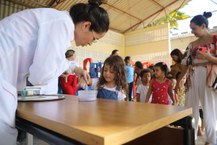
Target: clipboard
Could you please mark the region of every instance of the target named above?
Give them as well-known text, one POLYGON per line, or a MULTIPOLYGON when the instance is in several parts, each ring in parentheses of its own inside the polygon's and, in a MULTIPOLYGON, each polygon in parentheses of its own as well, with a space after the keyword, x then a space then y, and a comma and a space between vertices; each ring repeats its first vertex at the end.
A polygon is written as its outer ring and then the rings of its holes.
POLYGON ((60 100, 65 99, 65 96, 61 95, 36 95, 34 96, 18 96, 18 101, 21 102, 28 102, 43 101, 47 101, 60 100))

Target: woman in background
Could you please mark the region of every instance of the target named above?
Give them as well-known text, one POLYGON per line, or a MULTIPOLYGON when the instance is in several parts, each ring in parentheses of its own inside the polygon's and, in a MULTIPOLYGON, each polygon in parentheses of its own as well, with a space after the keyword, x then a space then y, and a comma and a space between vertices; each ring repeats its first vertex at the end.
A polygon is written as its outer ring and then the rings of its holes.
MULTIPOLYGON (((175 77, 176 81, 178 77, 181 73, 182 67, 181 63, 183 56, 182 52, 178 49, 177 48, 175 49, 172 51, 171 51, 170 55, 174 63, 171 67, 171 69, 170 73, 174 79, 175 77)), ((179 88, 181 88, 176 92, 177 98, 177 103, 176 105, 184 106, 185 96, 185 86, 183 84, 186 80, 184 76, 183 79, 180 81, 183 82, 179 84, 179 88)))
MULTIPOLYGON (((195 121, 195 137, 197 137, 196 132, 197 134, 199 115, 199 106, 201 105, 203 111, 203 115, 205 127, 205 131, 206 141, 205 145, 212 145, 216 144, 216 132, 217 110, 217 94, 211 86, 209 86, 209 81, 208 81, 210 70, 209 71, 210 65, 214 69, 217 63, 217 53, 216 48, 217 42, 216 36, 209 33, 208 28, 208 18, 212 16, 211 12, 206 13, 205 11, 203 15, 198 15, 193 18, 190 23, 190 27, 192 30, 192 32, 198 39, 190 43, 187 48, 184 54, 184 57, 182 61, 183 66, 182 67, 182 72, 179 77, 178 82, 179 83, 183 76, 186 74, 187 70, 190 72, 190 84, 189 88, 186 93, 186 97, 185 106, 193 108, 193 112, 192 116, 194 117, 195 121)), ((178 89, 178 83, 176 87, 178 89)), ((214 80, 217 77, 215 76, 214 80)))

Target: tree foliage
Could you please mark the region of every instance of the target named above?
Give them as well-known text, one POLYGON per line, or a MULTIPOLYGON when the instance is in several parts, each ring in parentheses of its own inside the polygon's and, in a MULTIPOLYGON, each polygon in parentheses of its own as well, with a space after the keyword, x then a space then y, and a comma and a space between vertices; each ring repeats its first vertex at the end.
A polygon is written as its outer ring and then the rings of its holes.
POLYGON ((189 15, 186 14, 177 10, 174 11, 159 19, 149 24, 148 27, 153 26, 155 26, 161 24, 168 23, 169 21, 170 25, 170 28, 173 29, 178 29, 178 25, 177 21, 180 20, 186 19, 189 18, 189 15))

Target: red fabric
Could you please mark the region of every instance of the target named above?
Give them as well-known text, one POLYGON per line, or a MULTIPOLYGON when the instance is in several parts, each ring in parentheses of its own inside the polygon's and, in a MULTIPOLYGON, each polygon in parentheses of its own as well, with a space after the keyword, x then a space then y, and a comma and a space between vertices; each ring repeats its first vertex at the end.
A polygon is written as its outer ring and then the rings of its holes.
MULTIPOLYGON (((217 76, 217 65, 215 64, 208 64, 207 67, 207 73, 208 71, 207 79, 207 83, 208 87, 212 87, 213 83, 214 83, 217 76)), ((215 54, 215 56, 217 56, 216 52, 217 50, 216 46, 217 38, 216 39, 217 36, 215 35, 214 34, 213 40, 214 46, 214 50, 211 52, 209 52, 215 54)))
POLYGON ((169 104, 169 98, 168 94, 169 84, 169 80, 167 79, 164 81, 166 82, 160 83, 155 79, 153 79, 152 92, 153 92, 152 95, 152 102, 150 103, 161 104, 169 104))
POLYGON ((78 80, 76 75, 69 75, 67 79, 67 82, 65 78, 66 77, 60 77, 60 87, 62 88, 63 94, 77 95, 76 94, 78 80))
POLYGON ((86 69, 91 67, 89 66, 87 68, 87 64, 88 62, 90 66, 90 63, 92 63, 92 58, 86 58, 83 62, 83 69, 89 72, 90 71, 86 69))

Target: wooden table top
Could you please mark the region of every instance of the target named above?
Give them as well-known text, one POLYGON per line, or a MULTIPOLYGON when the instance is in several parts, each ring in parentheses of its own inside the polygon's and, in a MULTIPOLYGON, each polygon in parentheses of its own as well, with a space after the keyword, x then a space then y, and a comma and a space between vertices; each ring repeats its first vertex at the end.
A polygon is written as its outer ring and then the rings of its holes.
POLYGON ((17 112, 17 116, 24 119, 36 124, 73 139, 86 144, 97 145, 115 145, 122 144, 165 126, 171 123, 187 116, 192 113, 192 108, 187 108, 174 106, 164 105, 159 105, 143 103, 129 102, 98 99, 98 100, 90 102, 79 102, 77 98, 71 96, 67 96, 64 100, 51 101, 37 102, 19 102, 17 112))

